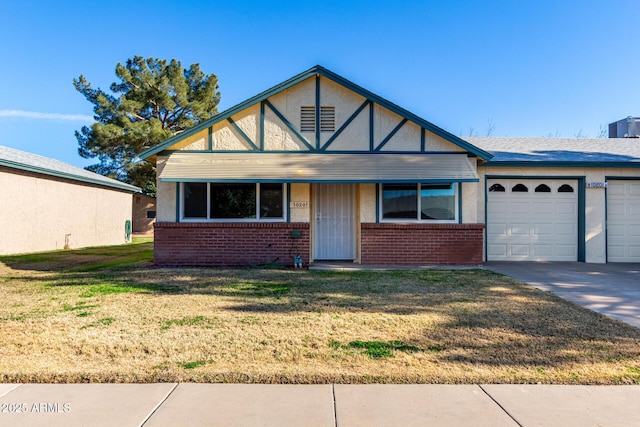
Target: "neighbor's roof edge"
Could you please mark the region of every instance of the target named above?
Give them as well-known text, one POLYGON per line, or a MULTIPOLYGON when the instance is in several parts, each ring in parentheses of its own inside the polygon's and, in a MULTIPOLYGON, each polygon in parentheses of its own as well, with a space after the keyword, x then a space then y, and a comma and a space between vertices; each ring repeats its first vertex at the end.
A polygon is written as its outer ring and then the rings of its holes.
POLYGON ((493 155, 454 135, 399 106, 329 70, 319 65, 317 65, 244 101, 228 109, 201 123, 141 152, 139 158, 144 160, 162 151, 166 148, 182 140, 216 124, 247 108, 297 84, 317 74, 321 75, 342 85, 370 100, 408 119, 433 133, 452 143, 485 160, 491 159, 493 155))
POLYGON ((479 164, 478 167, 520 167, 524 166, 531 167, 579 167, 602 168, 640 168, 640 161, 630 161, 626 162, 614 161, 610 162, 602 161, 551 161, 533 160, 531 161, 489 161, 479 164))
POLYGON ((109 187, 115 188, 132 192, 133 193, 141 193, 142 189, 138 187, 115 180, 111 180, 114 182, 108 182, 100 179, 96 179, 65 172, 40 167, 12 161, 4 159, 0 159, 0 166, 32 172, 62 178, 109 187))

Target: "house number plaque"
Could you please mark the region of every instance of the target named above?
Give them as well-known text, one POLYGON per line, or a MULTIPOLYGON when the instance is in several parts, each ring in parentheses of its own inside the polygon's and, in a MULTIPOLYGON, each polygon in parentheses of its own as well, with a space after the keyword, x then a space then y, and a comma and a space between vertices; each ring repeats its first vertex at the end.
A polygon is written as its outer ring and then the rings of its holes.
POLYGON ((290 208, 294 209, 298 209, 309 208, 309 201, 291 201, 290 204, 290 208))
POLYGON ((587 188, 606 188, 608 187, 608 183, 606 182, 588 182, 587 184, 587 188))

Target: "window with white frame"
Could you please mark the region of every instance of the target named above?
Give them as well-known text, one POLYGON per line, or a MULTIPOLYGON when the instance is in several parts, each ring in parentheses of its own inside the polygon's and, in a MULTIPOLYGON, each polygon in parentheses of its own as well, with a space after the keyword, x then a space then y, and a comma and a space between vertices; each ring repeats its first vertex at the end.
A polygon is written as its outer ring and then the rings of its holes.
POLYGON ((381 184, 380 189, 381 220, 394 222, 405 221, 444 222, 458 222, 457 184, 453 183, 427 183, 423 184, 381 184))
POLYGON ((228 221, 232 220, 239 221, 283 221, 285 217, 285 185, 280 183, 265 183, 261 184, 249 183, 182 183, 181 187, 182 201, 182 220, 191 221, 209 220, 214 221, 228 221))

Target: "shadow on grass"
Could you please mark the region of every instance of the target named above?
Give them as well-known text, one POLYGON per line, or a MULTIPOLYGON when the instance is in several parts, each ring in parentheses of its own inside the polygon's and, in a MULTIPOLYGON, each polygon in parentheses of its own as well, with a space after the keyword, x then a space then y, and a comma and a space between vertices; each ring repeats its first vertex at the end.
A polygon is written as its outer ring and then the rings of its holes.
MULTIPOLYGON (((501 314, 487 304, 482 305, 472 312, 458 313, 455 320, 442 325, 442 330, 456 334, 455 343, 456 350, 439 356, 442 361, 477 365, 549 368, 594 363, 626 362, 631 368, 640 366, 640 329, 590 311, 575 304, 557 298, 549 303, 544 302, 509 308, 508 312, 501 314)), ((640 383, 640 376, 630 373, 636 383, 640 383)), ((447 341, 446 335, 441 335, 443 342, 447 341)))
MULTIPOLYGON (((192 295, 210 295, 224 299, 224 309, 244 313, 328 312, 347 313, 384 313, 398 315, 431 314, 450 319, 447 328, 486 330, 504 329, 531 336, 555 336, 568 334, 586 339, 595 339, 602 334, 627 331, 630 337, 640 337, 640 330, 597 314, 548 293, 485 270, 442 271, 438 270, 329 272, 322 271, 237 269, 233 270, 201 269, 154 269, 115 267, 98 271, 77 271, 56 274, 46 279, 47 287, 77 287, 86 293, 103 294, 127 292, 192 295)), ((26 278, 21 276, 20 280, 43 281, 39 277, 26 278)))
POLYGON ((129 292, 147 292, 190 295, 209 295, 224 298, 227 302, 226 309, 241 312, 315 312, 334 311, 357 312, 385 312, 395 314, 412 314, 438 310, 441 305, 473 300, 471 295, 502 276, 482 270, 442 271, 332 272, 289 270, 258 270, 246 269, 226 270, 204 269, 153 269, 117 267, 93 271, 89 269, 75 269, 46 277, 14 277, 19 280, 37 283, 45 281, 47 287, 77 287, 83 289, 104 289, 104 293, 116 293, 117 288, 129 292))
POLYGON ((424 348, 434 344, 443 350, 437 353, 438 360, 472 365, 531 367, 541 370, 574 364, 622 362, 629 366, 631 381, 640 381, 640 363, 640 330, 590 311, 547 293, 485 270, 358 271, 354 272, 237 269, 233 270, 203 269, 162 269, 140 268, 151 265, 150 243, 127 247, 95 248, 78 251, 0 258, 0 262, 19 270, 47 271, 52 274, 14 275, 6 278, 51 288, 77 288, 79 297, 96 297, 129 292, 136 293, 189 295, 210 295, 216 297, 221 310, 258 315, 262 313, 329 313, 336 316, 366 314, 410 316, 415 315, 432 315, 438 322, 430 330, 417 328, 414 336, 400 338, 424 348))
POLYGON ((10 268, 16 270, 51 272, 63 273, 77 271, 97 271, 108 268, 120 266, 150 266, 153 261, 153 242, 142 242, 114 246, 94 247, 72 250, 64 250, 18 255, 0 256, 0 262, 10 268))

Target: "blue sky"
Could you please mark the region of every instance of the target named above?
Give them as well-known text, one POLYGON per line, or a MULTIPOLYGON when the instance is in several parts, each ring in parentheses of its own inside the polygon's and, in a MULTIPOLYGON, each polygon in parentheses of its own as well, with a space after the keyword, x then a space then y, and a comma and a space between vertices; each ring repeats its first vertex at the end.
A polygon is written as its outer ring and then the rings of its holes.
POLYGON ((115 65, 137 55, 182 61, 183 66, 198 62, 204 72, 218 75, 222 98, 220 112, 313 66, 319 64, 455 134, 484 136, 492 126, 494 136, 597 136, 601 128, 623 117, 640 115, 638 91, 640 84, 640 26, 634 21, 640 14, 640 4, 637 0, 439 1, 229 1, 20 1, 0 0, 0 144, 84 166, 93 162, 79 157, 74 131, 91 122, 91 105, 73 88, 72 79, 82 74, 96 87, 107 89, 115 79, 115 65))

